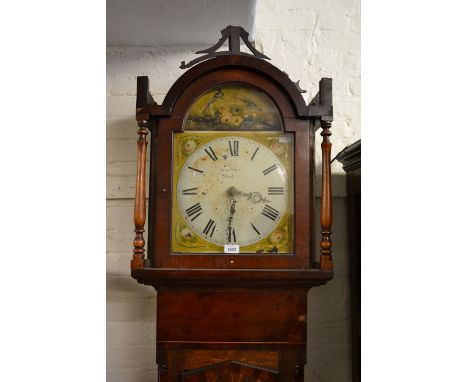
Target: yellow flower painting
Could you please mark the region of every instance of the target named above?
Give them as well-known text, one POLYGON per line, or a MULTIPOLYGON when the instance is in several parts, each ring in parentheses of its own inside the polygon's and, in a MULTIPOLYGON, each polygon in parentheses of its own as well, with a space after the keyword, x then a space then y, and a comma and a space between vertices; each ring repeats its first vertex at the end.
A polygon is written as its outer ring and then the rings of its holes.
POLYGON ((197 100, 190 108, 185 121, 184 130, 242 130, 265 131, 282 131, 282 121, 281 116, 276 106, 270 97, 261 90, 249 85, 232 83, 218 86, 206 92, 201 96, 197 100))

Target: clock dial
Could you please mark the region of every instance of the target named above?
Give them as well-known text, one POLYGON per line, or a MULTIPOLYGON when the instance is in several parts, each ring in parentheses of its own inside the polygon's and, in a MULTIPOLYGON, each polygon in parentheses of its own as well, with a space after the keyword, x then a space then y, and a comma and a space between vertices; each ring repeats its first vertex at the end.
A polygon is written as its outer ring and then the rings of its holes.
POLYGON ((241 247, 252 245, 262 240, 273 231, 288 210, 289 192, 289 175, 280 159, 270 148, 255 140, 242 136, 226 136, 213 139, 197 148, 189 155, 181 169, 178 178, 176 196, 179 211, 187 226, 197 235, 210 243, 221 246, 227 244, 237 244, 241 247))

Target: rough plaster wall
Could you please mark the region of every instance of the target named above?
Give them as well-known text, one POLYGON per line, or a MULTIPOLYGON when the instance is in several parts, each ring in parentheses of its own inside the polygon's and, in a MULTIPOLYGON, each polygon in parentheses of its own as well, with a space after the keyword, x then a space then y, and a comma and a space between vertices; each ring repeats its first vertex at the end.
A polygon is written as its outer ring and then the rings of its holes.
MULTIPOLYGON (((331 77, 333 81, 334 120, 332 130, 332 157, 349 144, 360 138, 360 0, 290 0, 286 1, 270 0, 259 0, 257 4, 256 27, 256 42, 271 59, 273 64, 287 72, 293 81, 300 80, 301 87, 306 90, 305 98, 308 103, 317 92, 320 78, 331 77)), ((332 173, 342 173, 341 165, 336 160, 332 165, 332 173)))
MULTIPOLYGON (((259 0, 257 4, 256 27, 256 42, 271 59, 273 64, 286 71, 293 81, 300 80, 301 87, 309 92, 305 95, 307 103, 317 93, 320 77, 333 77, 334 120, 331 139, 333 144, 332 157, 349 144, 360 138, 360 0, 291 0, 287 1, 267 0, 259 0)), ((307 367, 306 368, 305 381, 318 382, 351 381, 350 310, 349 254, 347 244, 346 208, 345 197, 345 181, 341 164, 336 161, 332 163, 334 204, 334 222, 332 239, 334 244, 335 278, 323 287, 312 289, 309 294, 307 367)), ((320 138, 318 134, 316 163, 319 165, 321 161, 319 144, 320 138)), ((321 229, 317 223, 317 233, 321 229)), ((317 175, 322 173, 318 167, 317 175)))
POLYGON ((157 102, 161 102, 171 85, 184 72, 178 68, 181 61, 193 56, 196 48, 152 48, 108 47, 107 52, 107 285, 107 382, 148 382, 157 380, 155 357, 155 312, 156 300, 153 288, 137 284, 129 275, 129 268, 133 238, 133 201, 135 188, 136 156, 136 122, 134 118, 136 94, 136 75, 149 75, 151 92, 157 102))
MULTIPOLYGON (((133 235, 133 204, 136 161, 136 125, 134 118, 136 75, 150 76, 150 89, 156 101, 160 103, 171 85, 183 72, 178 67, 181 61, 193 58, 198 46, 172 48, 108 47, 107 52, 107 293, 107 364, 109 382, 143 382, 156 380, 155 351, 155 297, 152 288, 139 285, 129 276, 129 265, 133 235)), ((319 79, 326 76, 333 78, 335 119, 332 138, 334 154, 360 137, 360 118, 359 3, 351 0, 319 1, 287 1, 259 0, 257 6, 256 42, 272 60, 273 64, 287 72, 294 81, 301 79, 301 87, 309 91, 305 96, 308 101, 316 93, 319 79)), ((345 186, 343 171, 336 161, 333 165, 334 223, 333 231, 335 270, 335 279, 324 287, 312 289, 309 295, 308 330, 308 364, 306 368, 306 381, 319 382, 350 381, 349 289, 345 186)))

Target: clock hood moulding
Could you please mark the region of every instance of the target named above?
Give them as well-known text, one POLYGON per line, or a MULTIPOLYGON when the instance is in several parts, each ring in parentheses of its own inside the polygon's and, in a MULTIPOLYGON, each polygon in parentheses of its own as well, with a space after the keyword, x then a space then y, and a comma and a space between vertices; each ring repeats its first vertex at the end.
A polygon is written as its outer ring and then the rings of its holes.
MULTIPOLYGON (((177 79, 160 105, 155 102, 149 91, 149 81, 147 76, 139 76, 137 82, 136 118, 139 124, 138 159, 138 170, 135 206, 135 245, 132 269, 154 267, 161 268, 163 264, 181 267, 184 262, 174 259, 167 261, 171 251, 165 240, 166 231, 159 227, 152 232, 154 226, 161 226, 160 219, 169 219, 171 204, 169 196, 172 185, 162 179, 172 177, 169 168, 158 161, 172 161, 171 147, 172 132, 182 131, 181 123, 193 102, 208 90, 229 83, 243 83, 257 87, 269 95, 277 105, 284 120, 284 131, 296 134, 295 157, 301 171, 307 173, 307 178, 296 173, 294 191, 296 200, 295 207, 295 217, 298 229, 294 248, 301 248, 302 261, 296 262, 283 256, 274 268, 304 268, 332 272, 331 247, 331 211, 330 158, 331 144, 329 140, 331 124, 333 117, 332 94, 332 79, 321 78, 318 91, 310 104, 306 104, 301 94, 303 90, 282 71, 267 61, 268 57, 256 50, 248 40, 248 34, 240 27, 229 26, 221 32, 222 36, 215 46, 196 52, 204 55, 186 63, 182 61, 181 68, 190 68, 177 79), (315 259, 316 248, 307 248, 315 245, 313 197, 314 140, 313 127, 322 124, 322 158, 322 202, 321 211, 322 239, 320 243, 320 262, 315 259), (151 142, 150 179, 148 257, 145 256, 145 243, 142 236, 146 222, 145 187, 147 136, 150 131, 151 142), (244 53, 239 50, 242 39, 253 54, 244 53), (229 51, 217 51, 227 39, 229 43, 229 51), (166 260, 156 260, 159 256, 165 256, 166 260), (306 252, 310 258, 310 262, 306 261, 306 252), (310 211, 304 215, 304 209, 310 211), (168 128, 171 132, 169 139, 168 128)), ((192 268, 207 268, 230 269, 232 264, 242 268, 238 261, 214 260, 209 257, 206 262, 201 257, 190 262, 192 268)), ((255 268, 269 268, 269 264, 259 256, 255 268)), ((248 268, 256 262, 239 261, 248 268)))
POLYGON ((154 102, 149 92, 148 76, 138 76, 137 111, 136 119, 141 120, 159 117, 171 116, 175 104, 189 84, 201 78, 208 73, 233 68, 239 68, 249 71, 259 72, 282 87, 288 95, 295 108, 295 117, 312 119, 314 120, 323 118, 329 121, 333 120, 333 112, 331 94, 332 80, 324 77, 320 82, 320 90, 308 106, 300 94, 306 92, 299 85, 299 81, 293 82, 287 74, 265 60, 269 58, 255 49, 248 39, 248 33, 241 27, 228 26, 221 32, 222 36, 218 43, 209 48, 195 53, 208 53, 186 64, 184 60, 181 64, 181 68, 193 67, 181 76, 172 86, 161 105, 154 102), (240 52, 240 41, 241 37, 254 55, 240 52), (215 51, 229 38, 229 50, 220 52, 215 51))

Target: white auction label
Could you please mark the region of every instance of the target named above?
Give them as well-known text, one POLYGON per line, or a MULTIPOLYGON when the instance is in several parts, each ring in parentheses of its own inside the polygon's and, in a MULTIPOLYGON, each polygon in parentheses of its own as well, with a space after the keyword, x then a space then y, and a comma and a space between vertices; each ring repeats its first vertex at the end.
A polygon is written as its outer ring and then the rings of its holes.
POLYGON ((228 245, 224 245, 224 253, 239 253, 239 245, 231 244, 226 244, 228 245))

